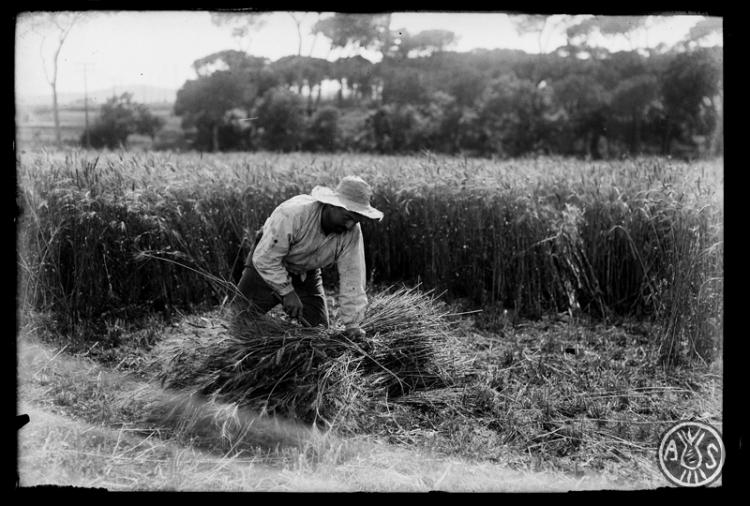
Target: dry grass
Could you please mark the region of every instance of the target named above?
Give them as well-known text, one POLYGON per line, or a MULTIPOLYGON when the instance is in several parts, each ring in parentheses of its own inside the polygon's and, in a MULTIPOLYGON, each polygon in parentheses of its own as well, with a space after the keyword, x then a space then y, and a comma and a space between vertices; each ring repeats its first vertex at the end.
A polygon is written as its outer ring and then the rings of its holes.
POLYGON ((411 391, 445 387, 460 379, 466 372, 467 363, 448 345, 451 323, 446 312, 442 312, 433 295, 403 288, 373 294, 362 324, 367 336, 354 342, 337 329, 304 328, 272 316, 254 318, 245 312, 225 314, 206 324, 195 318, 186 320, 182 330, 160 343, 154 350, 154 369, 163 386, 181 389, 259 411, 294 417, 308 423, 318 423, 327 428, 356 429, 374 401, 402 396, 411 391))
POLYGON ((31 421, 28 427, 19 432, 19 463, 20 485, 24 487, 45 484, 85 487, 98 487, 110 490, 238 490, 249 478, 268 471, 250 459, 244 461, 234 458, 220 458, 188 447, 166 442, 158 437, 140 434, 128 429, 117 430, 74 420, 33 407, 25 407, 24 412, 30 415, 31 421))
POLYGON ((32 423, 19 433, 25 439, 20 456, 22 483, 54 483, 126 489, 223 490, 330 490, 421 491, 435 489, 457 491, 567 490, 607 488, 651 488, 665 485, 653 461, 653 446, 660 428, 678 418, 703 419, 721 428, 721 368, 715 364, 709 371, 691 370, 667 373, 656 366, 656 353, 639 327, 618 328, 588 327, 579 322, 545 321, 538 325, 505 328, 501 334, 478 333, 468 321, 453 336, 456 345, 473 358, 475 375, 462 386, 412 392, 395 402, 378 402, 365 432, 355 436, 317 429, 312 425, 251 410, 233 403, 165 390, 145 381, 151 374, 126 375, 83 356, 71 356, 67 350, 24 337, 19 342, 19 409, 32 414, 32 423), (72 424, 40 423, 46 412, 77 419, 72 424))
POLYGON ((312 465, 305 459, 283 465, 269 464, 268 459, 219 456, 173 442, 129 430, 116 430, 75 420, 26 405, 23 410, 33 422, 19 432, 19 470, 21 487, 51 485, 102 488, 112 491, 201 491, 343 492, 362 491, 385 492, 422 492, 437 490, 456 492, 499 491, 556 491, 629 488, 648 488, 651 483, 619 483, 605 480, 595 475, 582 476, 576 479, 557 473, 540 473, 513 471, 498 465, 469 463, 458 459, 438 459, 417 452, 395 449, 374 443, 345 463, 333 461, 312 465))
POLYGON ((722 419, 722 366, 665 369, 659 365, 659 353, 647 334, 655 329, 638 324, 628 327, 616 327, 550 319, 538 323, 505 330, 505 338, 470 331, 463 334, 463 352, 475 356, 476 379, 463 388, 411 394, 398 403, 411 409, 390 410, 390 417, 384 420, 392 442, 440 448, 444 453, 472 459, 472 455, 498 462, 513 462, 508 454, 528 454, 535 469, 567 470, 573 474, 588 468, 603 473, 613 465, 619 468, 618 473, 635 479, 656 473, 654 453, 659 436, 672 424, 685 419, 702 420, 720 428, 722 419))
POLYGON ((190 401, 112 371, 82 357, 75 357, 28 338, 20 340, 20 412, 30 414, 31 422, 19 432, 19 472, 22 486, 53 484, 65 486, 100 487, 110 490, 313 491, 544 491, 651 487, 652 482, 612 481, 592 472, 574 477, 555 471, 533 472, 530 468, 513 470, 501 465, 442 456, 423 449, 394 447, 372 436, 341 438, 277 418, 262 417, 225 405, 190 401), (202 425, 172 424, 167 416, 155 424, 136 421, 149 405, 170 406, 175 414, 192 412, 193 420, 203 420, 202 425), (114 409, 107 412, 111 418, 91 420, 92 411, 82 408, 83 393, 87 391, 91 401, 98 399, 92 392, 106 389, 114 409), (258 441, 257 434, 295 434, 293 444, 287 447, 279 437, 274 448, 267 444, 254 447, 250 440, 258 441), (80 396, 75 403, 66 403, 59 395, 67 391, 80 396), (228 430, 231 419, 245 425, 244 430, 228 430), (244 435, 243 444, 237 445, 235 436, 244 435))

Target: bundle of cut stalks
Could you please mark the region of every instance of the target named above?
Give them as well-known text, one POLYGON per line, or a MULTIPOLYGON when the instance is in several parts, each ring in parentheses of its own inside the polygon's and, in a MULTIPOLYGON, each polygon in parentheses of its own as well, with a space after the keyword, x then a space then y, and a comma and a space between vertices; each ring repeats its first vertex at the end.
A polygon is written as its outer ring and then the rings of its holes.
POLYGON ((268 315, 257 319, 244 312, 231 314, 225 325, 216 325, 204 333, 195 331, 192 336, 181 336, 165 340, 155 350, 161 369, 157 376, 165 387, 186 389, 265 412, 292 416, 310 422, 319 421, 340 427, 355 428, 357 416, 365 415, 372 404, 400 397, 414 391, 451 386, 463 367, 451 356, 447 330, 450 326, 449 314, 440 310, 434 296, 412 287, 378 293, 371 297, 362 326, 367 334, 354 342, 339 331, 319 328, 304 328, 268 315))

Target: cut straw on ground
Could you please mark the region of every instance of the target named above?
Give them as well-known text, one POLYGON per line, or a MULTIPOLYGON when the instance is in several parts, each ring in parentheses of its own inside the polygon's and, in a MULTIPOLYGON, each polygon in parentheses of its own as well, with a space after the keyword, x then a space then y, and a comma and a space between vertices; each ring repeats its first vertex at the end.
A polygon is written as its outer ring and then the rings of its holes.
POLYGON ((160 343, 155 351, 153 365, 157 377, 166 388, 186 390, 224 402, 231 402, 263 412, 292 416, 307 423, 321 423, 323 427, 357 428, 359 419, 370 410, 370 406, 385 399, 396 399, 414 391, 442 388, 453 384, 465 374, 466 363, 448 349, 450 322, 449 313, 440 310, 432 295, 415 289, 403 288, 383 291, 372 297, 361 326, 367 334, 353 341, 337 329, 307 328, 267 315, 256 317, 245 311, 231 311, 209 328, 197 329, 160 343))

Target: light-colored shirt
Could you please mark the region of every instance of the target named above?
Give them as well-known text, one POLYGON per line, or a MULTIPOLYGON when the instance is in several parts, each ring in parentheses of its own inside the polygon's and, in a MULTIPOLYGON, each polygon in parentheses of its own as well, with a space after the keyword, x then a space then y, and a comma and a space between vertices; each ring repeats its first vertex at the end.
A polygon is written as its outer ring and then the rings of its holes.
POLYGON ((322 204, 309 195, 299 195, 284 202, 275 209, 264 224, 262 237, 257 246, 252 257, 253 264, 260 275, 274 291, 283 296, 294 290, 289 272, 304 276, 306 272, 328 266, 335 262, 339 275, 339 301, 341 322, 348 328, 359 326, 364 317, 364 311, 367 303, 364 246, 361 229, 359 222, 346 233, 325 235, 321 223, 322 204))

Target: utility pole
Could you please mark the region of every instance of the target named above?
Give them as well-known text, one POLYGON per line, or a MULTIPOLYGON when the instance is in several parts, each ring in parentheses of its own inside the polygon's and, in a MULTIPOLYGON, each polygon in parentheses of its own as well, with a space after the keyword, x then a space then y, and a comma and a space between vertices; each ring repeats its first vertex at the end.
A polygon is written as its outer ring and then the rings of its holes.
POLYGON ((87 66, 84 62, 84 99, 85 121, 86 145, 86 149, 90 149, 91 145, 90 140, 89 117, 88 112, 88 105, 87 82, 87 66))
POLYGON ((87 62, 78 62, 83 67, 84 89, 84 101, 85 123, 86 149, 90 149, 91 146, 90 141, 89 116, 88 103, 87 80, 87 68, 90 64, 87 62))

